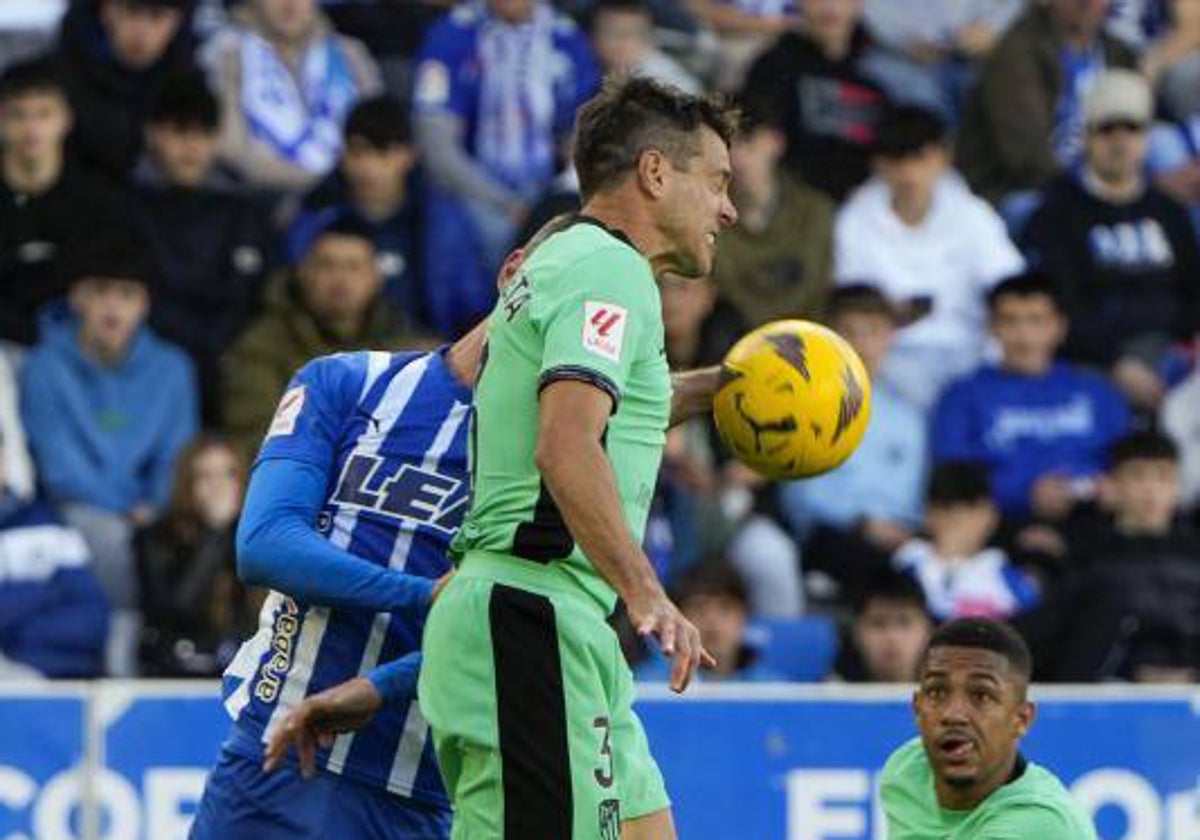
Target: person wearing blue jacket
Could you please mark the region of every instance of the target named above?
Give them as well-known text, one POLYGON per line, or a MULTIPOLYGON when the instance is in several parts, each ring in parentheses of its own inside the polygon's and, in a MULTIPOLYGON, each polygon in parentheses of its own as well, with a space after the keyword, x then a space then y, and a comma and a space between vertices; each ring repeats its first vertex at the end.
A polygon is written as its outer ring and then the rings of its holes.
POLYGON ((459 334, 489 311, 497 298, 492 279, 535 200, 554 179, 573 128, 576 110, 600 85, 600 69, 583 33, 546 0, 470 0, 459 5, 429 28, 417 57, 413 98, 414 131, 429 178, 423 209, 424 284, 427 325, 440 335, 459 334))
POLYGON ((89 556, 85 542, 78 532, 62 524, 45 503, 25 501, 7 489, 0 462, 0 679, 24 676, 59 678, 88 678, 102 675, 104 641, 108 623, 107 601, 89 567, 89 556))
POLYGON ((41 338, 26 360, 21 379, 21 412, 45 496, 86 539, 101 583, 115 611, 108 665, 116 675, 133 674, 137 599, 132 544, 133 527, 149 523, 169 497, 177 452, 196 433, 198 406, 192 365, 182 350, 157 337, 144 323, 148 312, 151 265, 138 243, 116 231, 99 233, 68 256, 70 286, 67 306, 53 305, 42 314, 41 338))
POLYGON ((1131 417, 1123 397, 1100 375, 1054 359, 1067 333, 1068 323, 1051 281, 1040 273, 1027 273, 1002 281, 988 295, 991 332, 1001 348, 1001 360, 951 385, 940 399, 934 418, 933 451, 935 461, 966 460, 981 462, 988 467, 994 499, 1005 515, 1060 522, 1078 502, 1095 496, 1095 478, 1105 470, 1107 447, 1127 432, 1131 417))

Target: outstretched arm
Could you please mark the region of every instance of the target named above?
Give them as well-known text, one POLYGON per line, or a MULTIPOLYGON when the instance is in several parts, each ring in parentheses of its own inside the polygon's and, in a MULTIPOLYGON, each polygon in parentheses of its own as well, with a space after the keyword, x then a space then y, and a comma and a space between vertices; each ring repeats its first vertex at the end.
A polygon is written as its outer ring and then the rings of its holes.
POLYGON ((327 474, 315 465, 287 458, 272 458, 261 461, 253 473, 238 530, 237 541, 239 575, 247 584, 272 588, 303 602, 338 608, 363 609, 381 612, 404 610, 423 613, 431 602, 435 581, 370 564, 330 542, 314 528, 326 492, 327 474))
POLYGON ((711 411, 713 398, 720 386, 721 366, 713 366, 674 374, 671 376, 672 392, 670 426, 675 426, 697 415, 711 411))

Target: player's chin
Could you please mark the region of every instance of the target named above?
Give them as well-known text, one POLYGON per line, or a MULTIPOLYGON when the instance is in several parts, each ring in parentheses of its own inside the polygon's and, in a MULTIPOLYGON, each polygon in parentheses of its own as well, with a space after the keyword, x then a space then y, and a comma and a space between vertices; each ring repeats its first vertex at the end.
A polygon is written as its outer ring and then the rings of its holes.
POLYGON ((952 787, 971 787, 979 777, 979 771, 974 762, 948 762, 943 760, 935 762, 935 771, 945 784, 952 787))

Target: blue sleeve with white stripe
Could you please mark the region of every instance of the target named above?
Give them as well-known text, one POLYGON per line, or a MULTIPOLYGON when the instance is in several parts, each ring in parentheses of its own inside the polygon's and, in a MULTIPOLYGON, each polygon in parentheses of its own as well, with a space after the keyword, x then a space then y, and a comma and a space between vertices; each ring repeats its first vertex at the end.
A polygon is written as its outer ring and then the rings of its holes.
POLYGON ((344 421, 357 405, 367 374, 367 354, 347 354, 314 360, 299 371, 284 394, 255 464, 237 533, 238 572, 246 583, 271 588, 304 602, 337 608, 365 609, 378 612, 407 611, 423 615, 430 603, 433 581, 366 562, 330 542, 314 528, 326 495, 344 421))
POLYGON ((405 611, 424 616, 431 602, 434 581, 365 562, 328 541, 313 528, 324 499, 327 475, 313 465, 285 458, 261 461, 252 476, 237 534, 238 574, 247 584, 271 588, 306 603, 345 609, 365 609, 377 612, 405 611))
POLYGON ((368 353, 355 353, 322 357, 307 363, 293 377, 279 403, 257 458, 256 466, 267 459, 286 458, 303 462, 327 470, 331 470, 336 459, 338 441, 345 421, 357 404, 367 377, 368 353))
POLYGON ((423 657, 420 651, 416 651, 375 668, 367 676, 381 696, 385 705, 400 705, 415 699, 417 694, 417 684, 423 657))

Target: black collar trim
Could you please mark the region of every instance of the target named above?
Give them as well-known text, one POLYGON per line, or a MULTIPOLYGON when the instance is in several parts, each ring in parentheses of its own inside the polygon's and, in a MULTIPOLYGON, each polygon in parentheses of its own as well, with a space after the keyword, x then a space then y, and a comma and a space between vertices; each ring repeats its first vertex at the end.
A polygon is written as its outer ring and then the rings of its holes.
POLYGON ((572 224, 588 224, 596 226, 600 228, 610 235, 620 240, 635 250, 638 250, 631 239, 621 230, 617 228, 611 228, 598 219, 592 216, 580 213, 575 215, 571 221, 572 224))

